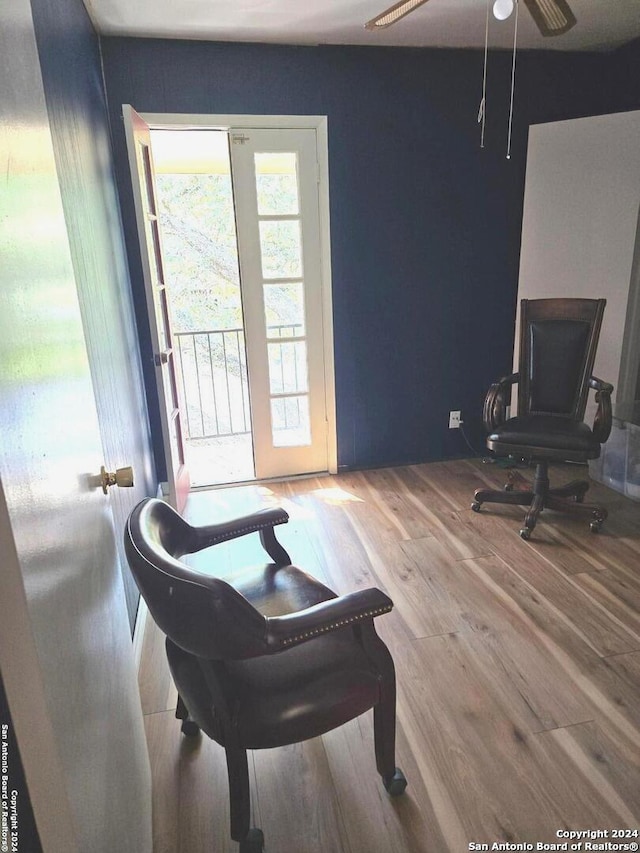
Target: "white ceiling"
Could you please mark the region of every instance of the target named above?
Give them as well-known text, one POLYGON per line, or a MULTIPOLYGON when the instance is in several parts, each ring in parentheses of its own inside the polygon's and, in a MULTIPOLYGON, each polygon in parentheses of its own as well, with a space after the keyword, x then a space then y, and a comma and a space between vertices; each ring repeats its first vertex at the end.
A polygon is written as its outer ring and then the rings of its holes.
MULTIPOLYGON (((84 0, 98 32, 107 35, 182 38, 223 41, 277 43, 307 45, 319 44, 384 45, 423 47, 483 47, 485 33, 486 0, 431 0, 386 30, 371 32, 364 29, 364 23, 391 5, 392 0, 132 0, 84 0)), ((542 38, 524 5, 521 1, 517 43, 520 48, 569 50, 609 50, 640 36, 640 0, 568 0, 579 23, 570 31, 561 36, 542 38)), ((513 42, 513 17, 502 23, 490 17, 490 47, 510 47, 513 42)))

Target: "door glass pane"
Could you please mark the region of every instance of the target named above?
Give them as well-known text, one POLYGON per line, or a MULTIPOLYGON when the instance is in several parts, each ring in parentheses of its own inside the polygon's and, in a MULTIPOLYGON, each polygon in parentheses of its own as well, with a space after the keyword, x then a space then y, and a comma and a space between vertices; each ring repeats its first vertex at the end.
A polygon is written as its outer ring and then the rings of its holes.
POLYGON ((302 274, 302 263, 300 221, 297 220, 260 221, 260 242, 263 277, 267 279, 272 278, 300 278, 302 274))
POLYGON ((309 411, 309 401, 307 395, 277 398, 271 401, 272 430, 273 446, 278 447, 311 445, 311 437, 309 411))
POLYGON ((282 285, 278 284, 264 284, 264 298, 266 321, 267 338, 282 337, 301 337, 305 336, 304 311, 304 295, 302 282, 282 285))
POLYGON ((271 394, 296 393, 308 390, 306 342, 268 343, 268 350, 270 389, 271 394))
POLYGON ((297 153, 255 153, 255 169, 258 210, 258 215, 295 215, 299 213, 299 204, 297 170, 297 153))

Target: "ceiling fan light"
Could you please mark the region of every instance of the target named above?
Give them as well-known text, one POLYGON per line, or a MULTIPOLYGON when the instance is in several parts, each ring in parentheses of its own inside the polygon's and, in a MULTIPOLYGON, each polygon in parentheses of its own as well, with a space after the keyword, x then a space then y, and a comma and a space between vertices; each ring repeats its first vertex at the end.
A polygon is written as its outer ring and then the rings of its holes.
POLYGON ((366 23, 365 28, 372 30, 381 29, 391 25, 415 9, 424 4, 428 0, 400 0, 402 1, 389 8, 384 12, 366 23))
POLYGON ((514 10, 514 0, 495 0, 493 7, 493 13, 495 18, 502 21, 508 19, 514 10))

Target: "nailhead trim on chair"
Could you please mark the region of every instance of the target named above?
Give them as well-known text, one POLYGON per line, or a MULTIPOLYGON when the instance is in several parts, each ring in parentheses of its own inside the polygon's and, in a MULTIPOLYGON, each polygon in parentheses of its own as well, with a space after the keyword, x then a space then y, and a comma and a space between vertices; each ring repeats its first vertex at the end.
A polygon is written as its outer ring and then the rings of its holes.
POLYGON ((222 534, 213 537, 213 542, 228 540, 229 536, 238 534, 243 535, 247 533, 260 531, 260 530, 272 528, 279 523, 282 523, 287 520, 283 518, 283 521, 272 521, 256 524, 241 528, 230 528, 226 534, 222 534))
POLYGON ((361 614, 323 626, 308 632, 284 639, 282 642, 283 645, 288 645, 294 642, 312 637, 319 634, 328 632, 340 627, 368 618, 374 617, 391 611, 393 607, 385 607, 367 611, 361 614))

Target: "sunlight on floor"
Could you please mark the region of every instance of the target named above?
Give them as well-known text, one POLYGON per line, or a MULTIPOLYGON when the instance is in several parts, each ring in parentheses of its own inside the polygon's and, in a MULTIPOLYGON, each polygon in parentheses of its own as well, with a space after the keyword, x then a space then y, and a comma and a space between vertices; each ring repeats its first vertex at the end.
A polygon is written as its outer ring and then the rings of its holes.
POLYGON ((364 502, 363 499, 356 496, 338 487, 331 488, 319 489, 313 491, 312 494, 320 498, 330 504, 337 505, 349 502, 364 502))
POLYGON ((187 440, 186 445, 187 464, 190 470, 192 486, 197 487, 230 483, 238 483, 255 479, 251 434, 242 434, 208 439, 187 440))

